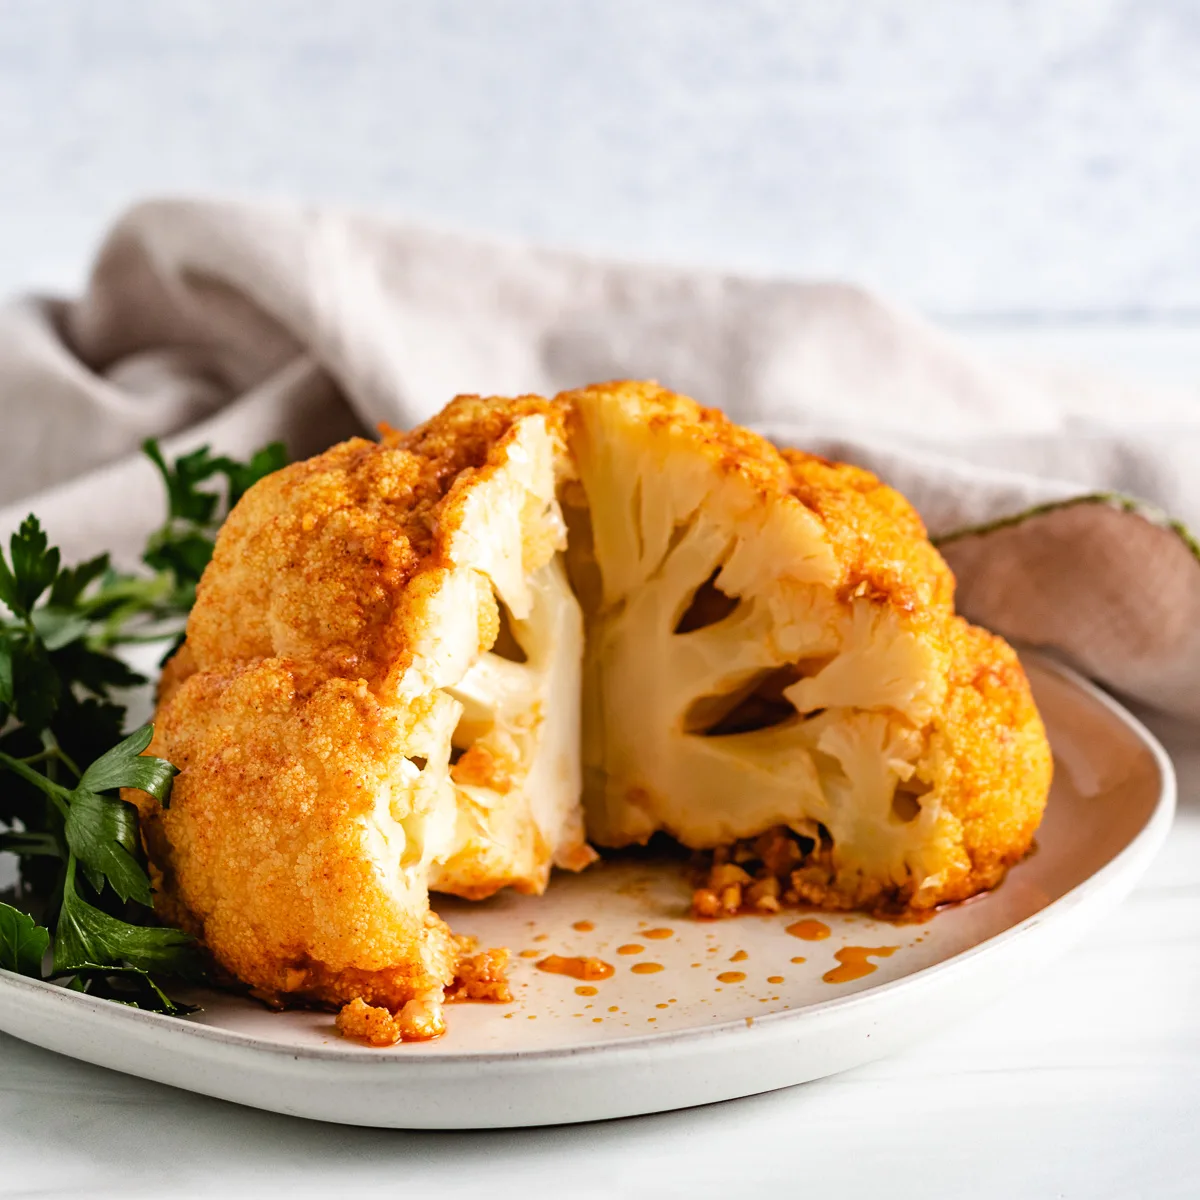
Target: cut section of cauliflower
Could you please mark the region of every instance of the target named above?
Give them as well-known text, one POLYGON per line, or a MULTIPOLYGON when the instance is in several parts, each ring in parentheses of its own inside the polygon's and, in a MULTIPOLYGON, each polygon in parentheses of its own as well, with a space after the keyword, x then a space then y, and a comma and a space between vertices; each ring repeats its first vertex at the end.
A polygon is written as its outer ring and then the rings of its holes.
POLYGON ((660 829, 693 849, 723 847, 780 828, 794 832, 812 869, 799 879, 805 901, 833 906, 924 908, 991 886, 1029 847, 1048 789, 1051 760, 1026 681, 1010 650, 953 617, 953 580, 909 505, 867 473, 797 453, 785 454, 711 410, 649 384, 613 384, 569 393, 569 441, 580 482, 568 488, 571 569, 588 611, 584 714, 584 776, 589 833, 600 845, 642 843, 660 829), (988 707, 963 701, 963 679, 995 679, 1003 721, 988 707), (1000 768, 997 775, 961 769, 973 759, 1000 768))
POLYGON ((435 1026, 430 997, 452 982, 457 967, 448 932, 428 910, 429 888, 480 898, 506 886, 540 892, 554 863, 578 869, 590 861, 579 804, 579 712, 582 618, 561 563, 566 534, 554 491, 565 467, 560 409, 536 398, 499 402, 462 397, 426 426, 377 444, 354 440, 269 477, 251 489, 230 515, 202 581, 184 647, 164 675, 154 750, 182 767, 172 807, 151 821, 149 845, 172 917, 199 933, 219 964, 267 996, 333 1002, 358 998, 397 1009, 413 1001, 435 1026))

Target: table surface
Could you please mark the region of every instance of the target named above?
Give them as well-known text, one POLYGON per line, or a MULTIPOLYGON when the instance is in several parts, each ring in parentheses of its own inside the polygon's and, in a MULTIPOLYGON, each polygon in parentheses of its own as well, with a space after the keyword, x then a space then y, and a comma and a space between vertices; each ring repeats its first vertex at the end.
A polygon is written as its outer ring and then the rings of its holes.
MULTIPOLYGON (((1200 744, 1193 729, 1150 716, 1180 771, 1180 808, 1175 827, 1151 874, 1120 909, 1058 962, 980 1014, 904 1054, 833 1078, 767 1095, 676 1113, 584 1126, 514 1131, 434 1134, 331 1127, 239 1108, 78 1063, 0 1035, 0 1197, 60 1195, 83 1188, 89 1197, 150 1195, 176 1197, 287 1193, 293 1197, 421 1190, 447 1200, 460 1196, 523 1197, 545 1190, 572 1196, 710 1196, 778 1183, 845 1198, 890 1195, 1001 1197, 1160 1197, 1196 1195, 1200 1161, 1194 1121, 1200 1109, 1200 744)), ((1118 365, 1130 373, 1196 381, 1200 340, 1195 330, 996 328, 973 331, 973 339, 995 352, 1118 365)))

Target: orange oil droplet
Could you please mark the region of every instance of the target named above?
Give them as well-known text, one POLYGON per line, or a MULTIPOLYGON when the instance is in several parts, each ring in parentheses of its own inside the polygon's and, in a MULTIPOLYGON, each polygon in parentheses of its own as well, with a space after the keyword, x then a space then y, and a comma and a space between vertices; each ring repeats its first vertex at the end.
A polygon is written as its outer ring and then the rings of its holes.
POLYGON ((591 1019, 593 1023, 601 1023, 604 1018, 596 1017, 591 1019))
POLYGON ((666 1003, 657 1003, 655 1007, 658 1009, 666 1009, 670 1006, 666 1003))
POLYGON ((877 969, 877 964, 869 962, 869 956, 890 957, 899 947, 889 946, 871 948, 867 947, 849 946, 837 951, 834 956, 841 965, 827 972, 823 977, 824 982, 836 984, 850 982, 868 975, 877 969))
POLYGON ((825 923, 812 919, 803 919, 786 927, 786 932, 803 940, 813 941, 822 940, 830 936, 831 930, 825 923))
POLYGON ((745 972, 735 971, 728 971, 718 974, 717 979, 723 983, 736 983, 744 981, 746 978, 745 972))
POLYGON ((663 940, 671 937, 675 934, 672 929, 664 927, 658 927, 641 931, 641 935, 649 939, 656 940, 663 940))
POLYGON ((594 923, 588 920, 581 920, 574 923, 572 927, 575 930, 581 932, 592 932, 595 928, 594 923))
POLYGON ((798 957, 792 957, 790 960, 791 963, 796 964, 803 964, 808 960, 804 957, 800 956, 798 957))
POLYGON ((619 1012, 619 1006, 613 1005, 608 1008, 608 1012, 619 1012))
POLYGON ((749 956, 745 950, 738 950, 729 959, 730 962, 738 962, 745 961, 749 956))
POLYGON ((632 965, 631 972, 639 974, 648 974, 660 972, 664 969, 662 964, 654 962, 640 962, 632 965))
POLYGON ((783 976, 775 975, 767 977, 767 982, 773 984, 779 984, 785 981, 783 976))
POLYGON ((576 995, 587 996, 596 995, 598 990, 596 987, 588 985, 583 985, 581 986, 577 986, 574 990, 576 995))
POLYGON ((525 958, 537 958, 541 953, 541 951, 536 949, 525 949, 520 952, 520 957, 525 958))
POLYGON ((621 955, 633 955, 641 953, 645 950, 643 945, 635 943, 626 943, 617 948, 617 953, 621 955))
POLYGON ((567 957, 556 955, 551 955, 535 964, 539 969, 551 973, 569 976, 581 980, 600 980, 610 978, 614 973, 614 966, 594 957, 567 957))

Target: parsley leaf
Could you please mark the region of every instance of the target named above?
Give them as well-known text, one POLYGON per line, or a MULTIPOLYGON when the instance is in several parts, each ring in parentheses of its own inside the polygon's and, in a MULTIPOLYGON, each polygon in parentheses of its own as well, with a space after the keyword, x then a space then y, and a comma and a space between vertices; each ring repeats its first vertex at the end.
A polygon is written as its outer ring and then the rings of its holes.
POLYGON ((79 602, 89 585, 110 571, 109 555, 105 553, 72 568, 64 568, 60 570, 52 585, 47 601, 48 607, 60 609, 71 609, 79 602))
POLYGON ((2 639, 6 643, 5 652, 11 664, 12 714, 28 727, 40 731, 49 725, 60 703, 64 689, 63 679, 52 662, 44 642, 32 631, 10 631, 8 636, 2 639))
POLYGON ((11 568, 0 553, 0 599, 19 617, 27 617, 36 601, 53 582, 58 572, 60 557, 58 548, 49 549, 47 538, 36 517, 30 514, 10 540, 11 568))
POLYGON ((199 1010, 196 1006, 179 1003, 167 995, 150 974, 138 968, 95 964, 84 964, 74 969, 74 974, 67 986, 71 989, 137 1008, 173 1016, 185 1015, 199 1010))
POLYGON ((206 524, 212 521, 219 499, 216 494, 199 490, 198 486, 221 471, 221 460, 212 456, 208 445, 175 459, 173 466, 168 464, 156 439, 147 439, 143 444, 143 450, 158 469, 166 485, 168 502, 168 521, 183 520, 198 524, 206 524))
POLYGON ((216 518, 221 506, 221 494, 200 487, 217 478, 224 479, 224 509, 231 509, 254 483, 287 464, 286 451, 282 443, 273 443, 258 450, 246 464, 224 456, 214 456, 207 445, 177 459, 169 465, 156 441, 149 439, 143 445, 143 450, 155 465, 163 479, 167 494, 168 514, 166 522, 150 539, 142 560, 156 570, 173 574, 181 603, 189 607, 194 598, 194 589, 212 556, 218 523, 216 518))
POLYGON ((75 866, 73 858, 68 864, 64 885, 62 905, 54 937, 53 970, 58 975, 102 964, 127 964, 147 972, 158 971, 185 977, 197 977, 201 971, 194 941, 189 935, 174 929, 136 926, 111 916, 80 898, 76 889, 75 866))
POLYGON ((50 942, 50 933, 26 914, 6 904, 0 903, 0 968, 36 978, 42 978, 42 961, 50 942))
POLYGON ((153 725, 145 724, 90 765, 81 777, 79 788, 99 792, 122 788, 135 788, 148 793, 166 807, 169 802, 172 781, 179 770, 164 759, 143 755, 153 738, 153 725))
POLYGON ((70 849, 78 859, 93 890, 100 895, 107 881, 124 902, 132 900, 148 908, 153 907, 150 882, 138 859, 137 814, 132 806, 115 797, 104 797, 81 787, 71 792, 70 808, 65 822, 65 836, 70 849))

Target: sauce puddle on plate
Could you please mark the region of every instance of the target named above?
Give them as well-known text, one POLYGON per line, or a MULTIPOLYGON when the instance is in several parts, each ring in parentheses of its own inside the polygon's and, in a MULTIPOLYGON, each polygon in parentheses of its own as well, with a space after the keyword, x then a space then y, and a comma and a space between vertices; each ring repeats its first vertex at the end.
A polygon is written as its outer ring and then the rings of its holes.
POLYGON ((835 952, 835 957, 840 965, 827 972, 823 977, 824 982, 835 984, 854 981, 872 973, 877 969, 877 964, 869 962, 869 956, 882 957, 889 957, 899 948, 894 946, 870 947, 849 946, 835 952))
POLYGON ((537 968, 550 973, 568 976, 580 980, 601 980, 610 978, 614 973, 614 967, 598 958, 590 957, 567 957, 556 955, 550 955, 536 964, 537 968))
POLYGON ((786 927, 786 932, 800 939, 810 941, 822 940, 828 938, 831 933, 830 927, 823 922, 812 919, 803 919, 786 927))

